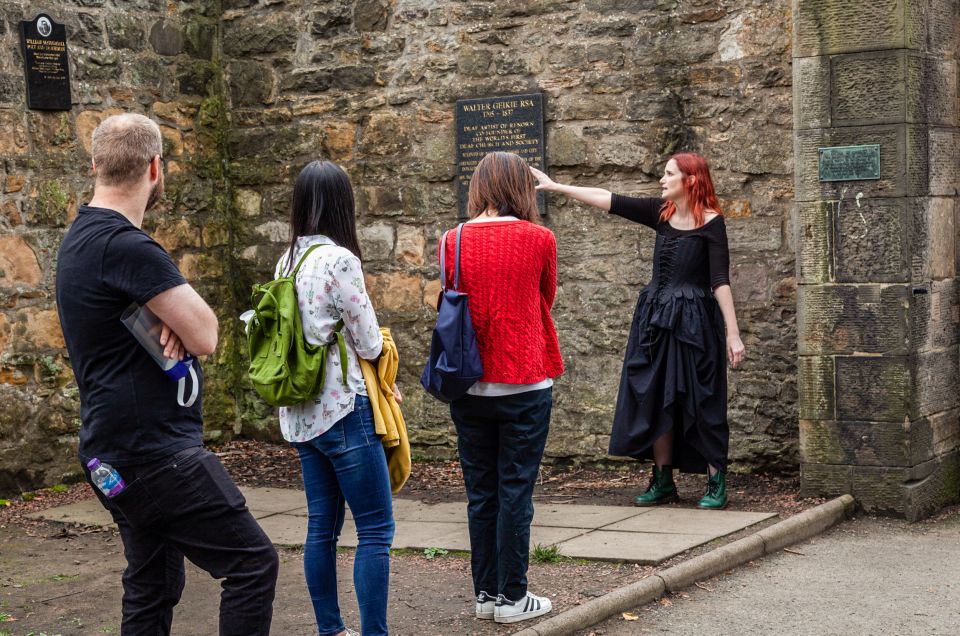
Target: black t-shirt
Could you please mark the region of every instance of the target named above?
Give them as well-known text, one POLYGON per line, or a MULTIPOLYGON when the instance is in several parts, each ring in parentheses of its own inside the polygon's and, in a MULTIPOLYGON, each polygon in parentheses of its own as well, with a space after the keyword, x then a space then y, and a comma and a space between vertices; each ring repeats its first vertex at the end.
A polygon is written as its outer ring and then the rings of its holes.
MULTIPOLYGON (((93 456, 116 466, 149 462, 202 442, 201 398, 189 407, 180 407, 177 400, 177 382, 170 380, 120 321, 121 314, 134 301, 141 306, 158 294, 186 282, 168 253, 157 243, 117 211, 82 205, 60 248, 57 261, 56 298, 62 329, 81 397, 80 459, 84 464, 93 456)), ((192 361, 202 388, 202 371, 198 360, 192 361)))

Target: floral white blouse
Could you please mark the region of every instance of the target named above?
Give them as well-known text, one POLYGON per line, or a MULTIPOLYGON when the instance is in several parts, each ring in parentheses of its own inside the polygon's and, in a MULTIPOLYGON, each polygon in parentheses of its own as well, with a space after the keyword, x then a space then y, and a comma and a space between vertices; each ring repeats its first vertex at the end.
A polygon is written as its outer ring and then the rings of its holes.
MULTIPOLYGON (((347 352, 347 386, 343 385, 339 349, 335 344, 328 348, 324 386, 314 401, 278 409, 282 437, 291 442, 308 441, 326 432, 339 420, 353 411, 355 394, 366 395, 366 388, 357 358, 374 359, 380 354, 383 342, 376 315, 366 290, 360 259, 322 234, 297 238, 293 263, 297 261, 309 247, 315 244, 326 245, 313 251, 297 273, 296 284, 304 333, 307 341, 312 344, 330 343, 334 341, 334 329, 339 319, 344 321, 343 333, 347 352)), ((276 265, 275 276, 286 274, 291 269, 288 251, 276 265)))

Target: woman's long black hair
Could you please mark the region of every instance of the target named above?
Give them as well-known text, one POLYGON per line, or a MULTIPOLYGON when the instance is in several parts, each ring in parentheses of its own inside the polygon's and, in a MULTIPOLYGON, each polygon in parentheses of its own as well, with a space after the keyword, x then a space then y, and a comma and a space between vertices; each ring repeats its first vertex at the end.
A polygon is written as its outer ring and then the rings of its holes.
POLYGON ((293 259, 297 238, 303 236, 322 234, 333 240, 336 244, 349 250, 362 260, 362 256, 356 231, 354 195, 349 177, 341 167, 329 161, 313 161, 303 168, 295 182, 292 195, 290 223, 292 236, 289 254, 290 262, 288 269, 292 270, 295 263, 293 259))

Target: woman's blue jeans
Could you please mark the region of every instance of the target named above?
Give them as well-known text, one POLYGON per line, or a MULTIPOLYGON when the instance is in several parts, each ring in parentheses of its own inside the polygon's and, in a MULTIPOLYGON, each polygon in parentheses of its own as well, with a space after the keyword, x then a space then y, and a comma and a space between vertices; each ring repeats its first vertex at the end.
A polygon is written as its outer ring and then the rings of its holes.
POLYGON ((340 634, 345 628, 340 612, 337 592, 336 544, 344 522, 345 502, 349 505, 357 529, 358 541, 354 565, 354 584, 359 607, 363 635, 388 635, 387 608, 389 569, 389 552, 394 533, 391 492, 384 450, 376 434, 369 399, 358 394, 355 399, 355 410, 321 435, 309 441, 293 443, 300 457, 309 513, 307 536, 304 548, 304 564, 306 581, 313 605, 320 636, 340 634))

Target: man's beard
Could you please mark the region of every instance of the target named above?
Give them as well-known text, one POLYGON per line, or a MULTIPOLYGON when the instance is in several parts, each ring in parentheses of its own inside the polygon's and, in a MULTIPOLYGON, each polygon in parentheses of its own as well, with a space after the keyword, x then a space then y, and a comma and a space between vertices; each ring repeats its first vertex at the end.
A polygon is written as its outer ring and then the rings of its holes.
POLYGON ((162 175, 161 177, 151 191, 146 204, 145 211, 152 209, 160 200, 162 198, 164 191, 164 183, 162 175))

